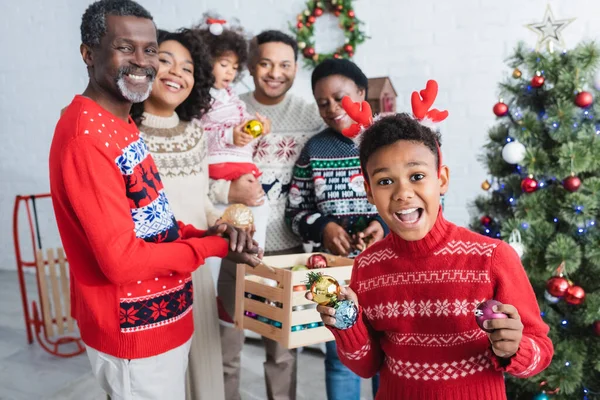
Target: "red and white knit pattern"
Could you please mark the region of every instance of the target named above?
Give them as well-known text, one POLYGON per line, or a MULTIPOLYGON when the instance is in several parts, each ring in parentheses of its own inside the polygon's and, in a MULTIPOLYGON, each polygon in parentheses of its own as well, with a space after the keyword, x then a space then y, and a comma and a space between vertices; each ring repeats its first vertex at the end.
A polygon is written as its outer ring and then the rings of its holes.
POLYGON ((445 398, 466 400, 491 399, 505 399, 503 371, 519 377, 528 377, 538 373, 548 365, 553 353, 552 344, 547 336, 548 328, 541 319, 535 296, 518 257, 509 245, 474 233, 447 222, 440 213, 432 231, 421 241, 408 242, 393 233, 367 250, 357 258, 350 286, 358 295, 361 318, 351 328, 344 330, 333 329, 341 361, 359 375, 367 378, 381 370, 382 387, 385 392, 378 394, 383 399, 405 398, 410 400, 445 398), (499 361, 492 351, 487 335, 476 324, 474 311, 479 304, 489 298, 517 307, 524 326, 523 337, 518 353, 507 363, 499 361), (461 384, 445 384, 463 380, 461 384))

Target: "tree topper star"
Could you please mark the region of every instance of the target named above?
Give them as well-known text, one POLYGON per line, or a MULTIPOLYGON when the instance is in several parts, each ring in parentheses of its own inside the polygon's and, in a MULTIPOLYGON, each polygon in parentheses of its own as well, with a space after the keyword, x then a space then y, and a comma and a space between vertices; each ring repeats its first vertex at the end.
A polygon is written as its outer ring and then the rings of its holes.
POLYGON ((529 24, 526 27, 538 34, 538 40, 536 46, 536 51, 540 50, 541 46, 547 44, 549 52, 553 52, 553 43, 564 49, 564 43, 562 35, 562 31, 571 23, 576 19, 574 18, 557 20, 555 19, 552 11, 549 4, 548 5, 542 22, 529 24))

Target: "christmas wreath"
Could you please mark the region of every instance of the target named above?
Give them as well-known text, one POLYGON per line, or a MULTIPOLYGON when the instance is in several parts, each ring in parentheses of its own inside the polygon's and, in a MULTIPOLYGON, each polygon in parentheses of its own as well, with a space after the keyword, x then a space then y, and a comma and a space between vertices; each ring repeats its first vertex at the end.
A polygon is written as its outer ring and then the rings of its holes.
POLYGON ((360 29, 361 22, 355 17, 355 13, 352 6, 353 0, 309 0, 306 4, 306 9, 297 16, 297 22, 295 26, 290 24, 291 31, 295 34, 298 46, 305 58, 305 67, 313 68, 318 64, 324 60, 330 58, 343 58, 350 59, 354 54, 357 45, 362 43, 366 40, 366 36, 360 29), (330 12, 339 18, 339 27, 344 31, 345 39, 345 44, 332 53, 326 53, 318 54, 315 49, 314 26, 315 20, 326 12, 330 12))

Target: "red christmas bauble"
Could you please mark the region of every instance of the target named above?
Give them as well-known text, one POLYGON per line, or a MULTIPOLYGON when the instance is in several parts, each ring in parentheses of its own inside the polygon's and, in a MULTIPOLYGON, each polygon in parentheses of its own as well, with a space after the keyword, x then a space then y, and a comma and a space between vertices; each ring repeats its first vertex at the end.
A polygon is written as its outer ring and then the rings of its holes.
POLYGON ((354 52, 353 51, 354 49, 352 45, 348 44, 347 43, 344 47, 344 51, 348 53, 354 52))
POLYGON ((521 185, 523 192, 527 193, 531 193, 535 192, 538 188, 538 182, 534 179, 530 177, 527 177, 522 180, 521 185))
POLYGON ((302 27, 305 25, 301 22, 297 22, 297 25, 296 25, 298 29, 304 28, 302 27))
POLYGON ((544 77, 540 75, 537 75, 533 77, 531 81, 531 86, 537 88, 538 88, 544 85, 545 79, 544 77))
POLYGON ((310 269, 324 268, 328 267, 326 257, 320 254, 315 254, 311 256, 310 256, 307 262, 307 267, 310 269))
POLYGON ((548 293, 555 297, 563 297, 571 285, 569 284, 568 280, 563 277, 557 276, 550 278, 547 282, 546 288, 548 293))
POLYGON ((317 7, 314 11, 314 15, 317 17, 321 16, 323 13, 323 9, 317 7))
POLYGON ((490 225, 492 221, 491 217, 487 216, 482 216, 480 220, 482 225, 486 226, 486 227, 490 225))
POLYGON ((341 56, 337 53, 336 52, 333 56, 334 58, 339 59, 340 57, 341 56))
POLYGON ((306 26, 307 28, 313 25, 309 22, 306 22, 306 26))
POLYGON ((585 298, 585 293, 584 289, 578 286, 572 286, 567 289, 567 291, 565 297, 565 301, 569 304, 574 305, 578 305, 582 304, 585 298))
POLYGON ((317 20, 316 19, 314 15, 313 17, 312 15, 308 17, 308 22, 313 23, 317 20))
POLYGON ((304 49, 303 53, 305 57, 309 58, 315 55, 315 49, 311 47, 308 47, 304 49))
POLYGON ((347 14, 350 18, 354 18, 355 16, 355 12, 353 10, 349 10, 347 13, 347 14))
POLYGON ((501 102, 499 102, 494 105, 493 110, 494 114, 499 117, 505 116, 508 112, 508 107, 505 103, 501 102))
POLYGON ((580 107, 583 108, 589 107, 593 102, 593 97, 591 93, 585 91, 581 91, 576 95, 575 100, 575 104, 580 107))
POLYGON ((350 58, 352 58, 354 54, 353 52, 349 52, 347 53, 350 58))
POLYGON ((353 25, 352 25, 347 29, 351 32, 353 32, 355 30, 355 26, 353 25))
POLYGON ((341 13, 339 10, 335 10, 337 11, 334 11, 334 15, 337 17, 338 17, 342 14, 341 13))
POLYGON ((570 192, 576 192, 580 187, 582 182, 581 181, 577 176, 569 176, 563 181, 563 185, 566 190, 570 192))
POLYGON ((595 335, 600 337, 600 320, 598 320, 593 323, 593 328, 595 335))

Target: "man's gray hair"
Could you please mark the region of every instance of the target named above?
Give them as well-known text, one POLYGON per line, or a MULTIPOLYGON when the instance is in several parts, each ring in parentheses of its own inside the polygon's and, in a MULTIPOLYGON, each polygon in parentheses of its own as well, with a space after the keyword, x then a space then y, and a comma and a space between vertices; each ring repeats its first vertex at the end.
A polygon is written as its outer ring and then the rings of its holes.
POLYGON ((133 16, 153 20, 152 15, 143 7, 134 1, 130 0, 100 0, 90 5, 82 16, 81 28, 81 37, 82 43, 91 47, 99 45, 101 38, 105 35, 107 30, 106 23, 106 15, 125 16, 133 16))

